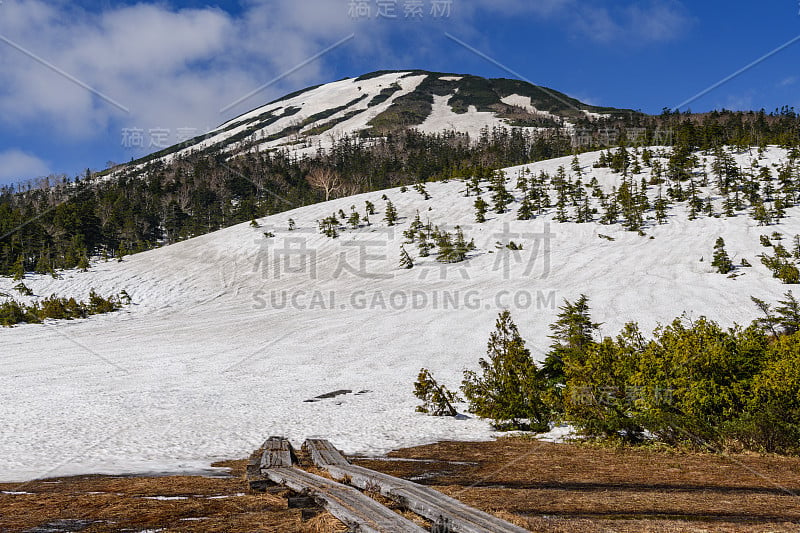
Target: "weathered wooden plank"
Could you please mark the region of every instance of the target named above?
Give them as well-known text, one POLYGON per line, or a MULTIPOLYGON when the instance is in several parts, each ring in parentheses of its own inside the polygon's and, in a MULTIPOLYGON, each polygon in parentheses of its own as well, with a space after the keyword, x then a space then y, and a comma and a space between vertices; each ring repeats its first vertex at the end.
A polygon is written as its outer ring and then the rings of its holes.
POLYGON ((320 476, 292 467, 292 459, 293 451, 288 440, 272 436, 264 445, 261 474, 272 482, 282 485, 299 494, 312 498, 353 531, 361 533, 425 533, 425 530, 355 489, 320 476))
POLYGON ((362 489, 377 490, 383 495, 396 501, 405 507, 435 523, 446 523, 448 530, 454 533, 523 533, 527 530, 468 506, 431 488, 362 467, 350 464, 329 442, 318 439, 308 439, 304 445, 317 466, 325 469, 337 480, 348 479, 351 484, 362 489))
POLYGON ((273 467, 264 469, 263 473, 271 480, 287 487, 296 492, 306 494, 316 500, 333 515, 353 531, 361 533, 425 533, 424 529, 353 488, 319 476, 295 468, 273 467))
POLYGON ((304 447, 311 456, 314 463, 318 465, 334 465, 345 466, 350 464, 342 455, 329 441, 322 439, 309 439, 304 443, 304 447))
POLYGON ((280 467, 291 467, 293 463, 293 453, 290 442, 285 438, 273 436, 268 439, 263 445, 264 450, 260 464, 261 468, 280 467))

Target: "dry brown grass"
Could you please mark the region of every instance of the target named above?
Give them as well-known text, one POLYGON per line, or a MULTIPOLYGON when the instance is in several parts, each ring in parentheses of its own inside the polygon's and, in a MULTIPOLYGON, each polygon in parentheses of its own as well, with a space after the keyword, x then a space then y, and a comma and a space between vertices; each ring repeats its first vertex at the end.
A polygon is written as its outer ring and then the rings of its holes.
POLYGON ((19 485, 0 485, 0 491, 26 492, 31 494, 0 494, 0 529, 3 533, 20 531, 57 520, 87 520, 95 522, 83 531, 90 533, 128 529, 135 530, 163 528, 171 532, 207 531, 212 532, 276 532, 299 531, 301 523, 298 512, 287 510, 286 500, 278 496, 266 494, 247 494, 243 477, 244 460, 218 465, 232 467, 232 478, 213 478, 194 476, 145 477, 92 476, 36 481, 19 485))
POLYGON ((595 532, 618 531, 642 532, 725 531, 800 531, 800 479, 800 458, 748 455, 722 456, 647 449, 608 448, 586 445, 545 443, 523 438, 507 438, 487 443, 448 442, 393 452, 392 457, 426 460, 430 462, 358 461, 360 465, 404 477, 425 476, 419 482, 430 485, 449 495, 534 531, 555 532, 595 532))
POLYGON ((304 523, 301 527, 301 533, 344 533, 348 531, 348 528, 332 515, 328 513, 322 513, 304 523))
MULTIPOLYGON (((516 437, 481 443, 448 442, 398 451, 389 455, 396 459, 421 459, 426 462, 358 460, 357 464, 402 477, 414 478, 462 501, 533 531, 565 533, 631 532, 794 532, 800 531, 800 499, 792 494, 800 494, 800 459, 752 455, 718 456, 643 449, 615 449, 584 445, 557 445, 516 437)), ((15 532, 60 519, 82 519, 96 522, 83 531, 90 533, 163 528, 167 532, 271 532, 336 533, 347 529, 327 512, 303 523, 297 510, 288 510, 284 494, 247 494, 243 460, 218 465, 232 468, 231 478, 211 478, 192 476, 152 477, 89 476, 32 482, 22 485, 0 485, 0 491, 24 491, 32 494, 0 494, 0 533, 15 532), (170 500, 150 499, 157 496, 182 498, 170 500)), ((422 526, 427 523, 382 497, 375 497, 422 526)))

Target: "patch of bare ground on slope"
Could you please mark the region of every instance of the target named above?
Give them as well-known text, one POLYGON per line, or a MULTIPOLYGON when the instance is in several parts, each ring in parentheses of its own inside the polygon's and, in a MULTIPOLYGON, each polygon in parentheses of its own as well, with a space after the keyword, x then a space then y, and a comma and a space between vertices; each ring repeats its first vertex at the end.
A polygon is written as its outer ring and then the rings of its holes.
POLYGON ((48 531, 78 531, 92 533, 115 531, 212 532, 248 533, 253 532, 333 532, 340 523, 327 513, 303 524, 297 511, 288 509, 286 498, 281 494, 262 494, 248 493, 244 475, 246 460, 219 463, 214 466, 231 468, 231 477, 171 476, 144 477, 134 476, 85 476, 34 481, 22 484, 0 484, 0 532, 48 531))
MULTIPOLYGON (((383 459, 354 458, 353 463, 428 485, 473 506, 536 532, 597 532, 799 532, 800 523, 800 458, 754 455, 712 455, 650 449, 612 448, 581 444, 555 444, 517 437, 488 442, 447 442, 395 451, 383 459)), ((166 532, 280 532, 323 533, 343 531, 341 524, 326 512, 302 523, 299 511, 287 509, 286 493, 268 494, 249 493, 244 476, 246 460, 215 464, 232 469, 230 477, 175 476, 151 477, 89 476, 34 481, 26 484, 0 484, 0 532, 34 531, 50 524, 63 524, 62 531, 96 532, 159 530, 166 532)))

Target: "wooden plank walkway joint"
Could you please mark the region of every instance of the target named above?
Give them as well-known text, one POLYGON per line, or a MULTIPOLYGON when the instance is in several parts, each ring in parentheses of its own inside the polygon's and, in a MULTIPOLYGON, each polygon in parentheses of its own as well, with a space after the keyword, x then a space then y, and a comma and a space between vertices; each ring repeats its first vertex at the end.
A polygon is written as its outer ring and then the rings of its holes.
POLYGON ((363 533, 426 533, 424 529, 384 506, 354 488, 302 470, 293 466, 296 458, 288 440, 280 437, 272 437, 265 442, 259 462, 260 476, 276 484, 287 488, 304 498, 303 505, 308 505, 308 497, 326 509, 354 532, 363 533))

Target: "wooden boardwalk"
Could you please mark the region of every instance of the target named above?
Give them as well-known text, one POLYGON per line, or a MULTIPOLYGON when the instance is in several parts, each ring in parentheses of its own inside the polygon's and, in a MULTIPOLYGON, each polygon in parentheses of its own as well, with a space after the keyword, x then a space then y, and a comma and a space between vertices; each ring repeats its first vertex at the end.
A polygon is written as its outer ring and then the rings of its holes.
POLYGON ((317 466, 326 470, 337 480, 345 479, 358 488, 376 491, 434 523, 440 530, 455 533, 525 533, 527 530, 468 506, 431 488, 362 467, 350 464, 327 440, 309 439, 303 445, 317 466))
POLYGON ((281 437, 270 437, 248 463, 248 478, 255 491, 286 487, 300 497, 290 498, 290 507, 293 500, 308 508, 308 501, 325 508, 354 532, 375 533, 421 533, 427 531, 353 487, 370 492, 379 493, 431 522, 434 533, 526 533, 524 529, 469 506, 428 487, 365 468, 350 464, 342 454, 325 439, 308 439, 303 446, 315 465, 327 471, 334 479, 344 481, 354 487, 313 474, 296 467, 297 458, 288 440, 281 437))
MULTIPOLYGON (((286 487, 299 494, 312 499, 322 506, 354 532, 365 533, 426 533, 424 529, 386 507, 352 487, 310 473, 293 466, 293 452, 288 440, 278 437, 272 437, 266 441, 259 465, 260 474, 271 482, 286 487)), ((251 476, 251 484, 255 481, 252 476, 252 469, 248 469, 251 476)))

